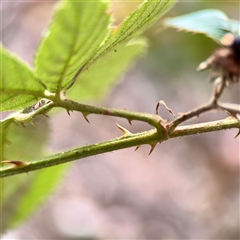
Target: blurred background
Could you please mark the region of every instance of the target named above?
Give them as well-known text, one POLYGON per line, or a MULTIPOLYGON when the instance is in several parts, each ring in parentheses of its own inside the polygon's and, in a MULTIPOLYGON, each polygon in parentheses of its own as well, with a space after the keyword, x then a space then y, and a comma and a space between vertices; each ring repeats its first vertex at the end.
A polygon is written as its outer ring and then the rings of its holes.
MULTIPOLYGON (((55 193, 27 222, 6 233, 4 239, 239 239, 239 138, 233 139, 238 130, 234 129, 181 138, 174 139, 158 144, 152 155, 148 156, 150 146, 142 146, 136 151, 132 148, 96 156, 74 162, 55 193)), ((156 103, 162 99, 176 114, 187 111, 207 101, 210 97, 213 85, 208 82, 208 72, 197 73, 195 68, 219 46, 202 35, 180 32, 170 29, 162 29, 160 21, 144 34, 149 42, 149 50, 129 70, 120 77, 114 89, 99 101, 86 103, 118 108, 126 108, 130 110, 154 113, 156 103)), ((1 40, 6 47, 33 66, 33 58, 43 32, 51 18, 56 1, 46 1, 16 2, 1 2, 2 22, 1 27, 1 40)), ((48 150, 52 152, 58 152, 110 139, 121 135, 115 124, 116 122, 133 132, 143 131, 149 129, 147 125, 133 121, 132 127, 125 120, 103 116, 89 115, 90 125, 85 121, 80 113, 72 113, 70 118, 65 111, 59 113, 50 119, 51 133, 48 150)), ((210 8, 223 10, 230 18, 239 19, 240 2, 227 1, 201 1, 179 1, 165 17, 170 17, 210 8)), ((139 4, 139 2, 112 1, 112 10, 117 24, 139 4)), ((221 101, 239 103, 239 83, 227 89, 221 101)), ((211 112, 187 123, 194 123, 220 119, 228 116, 224 113, 211 112)), ((162 107, 159 112, 164 118, 172 120, 172 116, 162 107)), ((27 174, 24 181, 28 182, 27 174)))

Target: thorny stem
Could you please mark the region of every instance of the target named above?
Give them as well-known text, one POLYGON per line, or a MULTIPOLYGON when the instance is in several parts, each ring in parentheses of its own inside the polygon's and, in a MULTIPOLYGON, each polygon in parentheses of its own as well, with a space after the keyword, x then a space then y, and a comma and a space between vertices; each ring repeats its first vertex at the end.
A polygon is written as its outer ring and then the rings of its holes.
MULTIPOLYGON (((36 170, 57 165, 75 160, 81 159, 92 156, 108 152, 131 147, 140 145, 145 144, 149 144, 166 141, 165 140, 169 139, 163 135, 161 137, 155 128, 148 131, 140 133, 129 135, 131 136, 124 136, 104 142, 95 144, 56 154, 39 159, 36 160, 24 165, 21 168, 17 167, 6 167, 0 168, 0 178, 18 174, 25 173, 36 170)), ((191 125, 189 126, 180 126, 175 129, 175 131, 168 136, 169 138, 182 137, 180 136, 192 135, 201 133, 233 128, 240 128, 240 123, 235 118, 229 117, 229 118, 219 121, 191 125)))
POLYGON ((219 108, 228 112, 235 116, 236 115, 240 113, 240 106, 239 104, 227 103, 222 103, 218 102, 218 106, 219 108))
POLYGON ((116 150, 130 147, 138 145, 146 144, 150 142, 155 141, 155 142, 159 140, 159 135, 156 130, 157 129, 153 129, 148 131, 136 134, 131 135, 126 137, 124 136, 104 142, 90 145, 88 146, 79 148, 56 154, 33 161, 28 164, 28 165, 21 168, 7 167, 0 169, 0 177, 4 177, 21 173, 28 172, 39 169, 56 165, 79 159, 85 158, 91 156, 113 151, 116 150))
POLYGON ((183 114, 179 117, 172 121, 169 125, 169 134, 173 132, 176 127, 187 120, 194 117, 198 117, 201 114, 208 111, 218 109, 220 108, 224 110, 222 106, 221 108, 218 103, 218 100, 222 94, 226 86, 226 83, 224 79, 223 78, 219 78, 214 82, 214 86, 212 95, 210 99, 207 103, 200 106, 188 112, 183 114))
POLYGON ((194 117, 198 116, 203 113, 211 110, 215 108, 215 104, 214 104, 211 102, 209 102, 188 112, 183 114, 179 117, 172 121, 169 125, 169 133, 172 133, 178 125, 179 125, 189 119, 194 117))
MULTIPOLYGON (((38 104, 34 105, 26 110, 27 114, 23 111, 6 120, 24 122, 40 114, 44 114, 52 108, 55 107, 60 107, 64 108, 68 111, 80 111, 86 119, 90 113, 126 118, 130 124, 132 120, 142 121, 148 123, 154 127, 155 129, 140 133, 134 134, 131 133, 125 129, 120 127, 120 129, 124 131, 124 136, 104 142, 91 145, 84 147, 45 157, 41 159, 30 162, 12 161, 5 161, 5 163, 12 163, 12 166, 0 168, 0 177, 4 177, 36 170, 87 157, 134 146, 139 146, 143 144, 147 144, 151 145, 150 154, 157 143, 162 142, 170 138, 190 135, 232 128, 236 128, 240 129, 240 121, 236 119, 240 113, 239 105, 235 104, 218 103, 218 100, 222 93, 226 85, 224 79, 220 79, 220 81, 215 82, 212 96, 209 102, 184 114, 173 121, 169 123, 156 114, 152 114, 122 110, 111 108, 100 107, 82 104, 70 100, 49 95, 48 98, 53 101, 46 101, 43 107, 37 108, 38 104), (223 120, 185 126, 177 126, 181 123, 193 117, 198 116, 202 113, 214 109, 219 109, 227 111, 236 118, 231 117, 223 120)), ((157 108, 158 111, 159 104, 157 108)))
POLYGON ((136 112, 129 111, 124 109, 119 109, 102 107, 83 104, 66 99, 57 102, 57 106, 62 107, 69 110, 70 111, 80 111, 86 118, 90 113, 119 117, 127 119, 130 124, 132 120, 136 120, 148 123, 149 124, 156 128, 160 135, 164 132, 166 133, 165 125, 166 121, 159 116, 160 115, 146 113, 136 112))
POLYGON ((224 130, 234 128, 238 128, 240 131, 240 123, 237 119, 232 117, 228 117, 228 118, 222 120, 196 124, 183 126, 178 126, 170 135, 169 133, 169 138, 181 137, 185 136, 198 134, 210 132, 215 131, 224 130))

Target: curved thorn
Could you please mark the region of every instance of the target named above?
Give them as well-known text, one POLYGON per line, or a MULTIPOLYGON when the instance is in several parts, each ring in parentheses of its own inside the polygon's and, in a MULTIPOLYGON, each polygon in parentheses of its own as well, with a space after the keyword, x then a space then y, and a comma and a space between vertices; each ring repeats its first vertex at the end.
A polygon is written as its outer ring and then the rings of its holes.
POLYGON ((240 130, 239 128, 238 132, 234 138, 237 138, 240 134, 240 130))
POLYGON ((131 119, 127 119, 130 125, 132 125, 132 120, 131 119))
POLYGON ((162 100, 158 101, 158 102, 155 109, 157 115, 159 115, 159 111, 160 105, 163 105, 170 114, 175 118, 176 117, 174 113, 166 104, 163 100, 162 100))
POLYGON ((160 103, 158 101, 156 105, 155 112, 158 116, 159 114, 159 107, 160 103))
POLYGON ((70 114, 70 110, 66 109, 68 115, 71 116, 70 114))
POLYGON ((158 142, 157 142, 150 144, 151 148, 149 153, 148 156, 152 153, 156 146, 158 142))
POLYGON ((134 135, 132 133, 123 127, 116 123, 117 127, 123 132, 123 136, 127 136, 134 135))
POLYGON ((140 147, 140 145, 138 145, 137 147, 136 145, 135 151, 137 151, 140 147))
POLYGON ((87 117, 89 114, 89 113, 82 112, 82 114, 85 120, 90 124, 90 122, 87 117))

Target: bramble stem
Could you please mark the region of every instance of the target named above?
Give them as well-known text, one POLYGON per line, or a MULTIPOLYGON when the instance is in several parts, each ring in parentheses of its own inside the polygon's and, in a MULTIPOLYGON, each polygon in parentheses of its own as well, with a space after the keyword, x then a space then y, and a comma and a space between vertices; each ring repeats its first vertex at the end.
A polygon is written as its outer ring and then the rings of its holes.
POLYGON ((91 156, 113 151, 134 146, 150 143, 154 141, 158 141, 160 137, 156 130, 154 129, 148 131, 132 135, 127 137, 122 137, 111 140, 104 142, 91 145, 60 153, 49 156, 30 162, 30 164, 21 168, 7 167, 0 169, 0 178, 5 177, 21 173, 24 173, 56 165, 91 156))
POLYGON ((132 120, 136 120, 148 123, 154 127, 158 130, 159 134, 166 133, 165 125, 166 121, 159 116, 160 115, 146 113, 138 112, 134 112, 123 109, 108 108, 106 107, 95 106, 83 104, 66 99, 57 102, 57 106, 64 108, 70 111, 78 111, 83 113, 83 115, 96 114, 111 116, 124 118, 128 120, 131 123, 132 120))
POLYGON ((164 135, 159 135, 156 129, 153 129, 145 132, 129 135, 131 136, 124 136, 111 140, 104 142, 91 145, 60 153, 49 156, 30 162, 29 165, 21 167, 22 168, 6 167, 0 168, 0 176, 1 178, 22 173, 30 172, 35 170, 53 166, 64 163, 108 152, 131 147, 140 145, 145 144, 150 144, 167 140, 168 138, 172 138, 185 136, 208 132, 217 131, 227 129, 236 128, 240 129, 240 122, 234 118, 230 117, 223 120, 217 121, 178 127, 167 137, 164 135))
POLYGON ((201 114, 205 112, 217 109, 222 109, 218 104, 218 100, 222 94, 226 86, 226 83, 224 78, 220 77, 219 78, 215 80, 212 95, 208 103, 202 105, 188 112, 183 114, 179 117, 172 121, 169 125, 169 134, 173 132, 176 127, 187 120, 194 117, 198 117, 201 114))
POLYGON ((169 138, 181 137, 191 135, 199 134, 216 131, 229 129, 236 128, 240 129, 240 123, 237 119, 232 117, 228 117, 228 118, 222 120, 214 121, 203 123, 196 124, 183 126, 178 126, 173 132, 169 134, 169 138))
POLYGON ((216 105, 210 102, 211 103, 207 103, 188 112, 183 114, 179 117, 172 121, 169 126, 169 132, 172 133, 178 125, 182 123, 191 118, 198 116, 203 113, 211 110, 214 109, 215 106, 216 105))
MULTIPOLYGON (((233 104, 218 103, 218 100, 222 93, 225 87, 225 83, 224 79, 219 79, 220 81, 215 82, 212 96, 209 102, 186 113, 169 123, 163 119, 157 114, 142 113, 119 109, 94 106, 78 103, 68 99, 63 96, 48 95, 49 102, 47 101, 41 108, 39 104, 34 105, 28 109, 15 114, 4 120, 8 125, 8 121, 13 121, 24 122, 32 119, 40 114, 44 114, 52 108, 55 107, 60 107, 65 109, 68 111, 78 111, 82 113, 86 119, 89 114, 98 114, 125 118, 130 124, 132 120, 136 120, 148 123, 154 127, 154 129, 140 133, 133 134, 129 132, 126 129, 119 127, 125 134, 121 137, 104 142, 99 143, 52 155, 30 162, 16 161, 22 164, 16 164, 16 162, 8 160, 4 163, 12 163, 12 166, 0 168, 0 178, 17 174, 24 173, 76 160, 108 152, 140 145, 145 144, 151 145, 150 154, 157 143, 162 142, 170 138, 180 137, 185 136, 208 132, 217 131, 225 129, 236 128, 240 129, 240 123, 237 118, 240 112, 239 105, 233 104), (219 109, 227 111, 234 116, 219 121, 209 122, 184 126, 177 126, 181 123, 193 117, 198 116, 203 113, 214 109, 219 109)), ((166 105, 163 101, 163 105, 171 112, 173 112, 166 105)), ((159 107, 157 104, 157 111, 159 107)))

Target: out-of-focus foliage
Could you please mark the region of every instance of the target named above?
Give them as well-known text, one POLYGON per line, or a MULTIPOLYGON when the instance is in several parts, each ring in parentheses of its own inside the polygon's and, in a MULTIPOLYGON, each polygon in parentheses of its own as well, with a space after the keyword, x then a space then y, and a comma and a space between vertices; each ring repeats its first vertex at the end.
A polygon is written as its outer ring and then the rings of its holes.
POLYGON ((141 54, 141 53, 146 52, 145 45, 146 47, 146 43, 143 38, 142 41, 137 41, 135 40, 133 44, 130 43, 126 46, 119 46, 113 51, 106 55, 101 61, 97 61, 90 69, 81 74, 77 81, 77 84, 69 90, 68 96, 73 99, 88 101, 99 100, 105 95, 102 93, 108 93, 113 86, 117 77, 124 74, 126 70, 135 58, 141 54), (107 69, 105 72, 101 69, 107 69))
POLYGON ((213 9, 204 10, 180 16, 174 18, 166 19, 164 22, 166 27, 172 27, 177 29, 181 31, 187 31, 195 33, 201 33, 209 37, 219 43, 221 39, 226 33, 230 32, 234 34, 234 35, 238 35, 240 31, 240 22, 235 21, 230 19, 221 11, 213 9))

